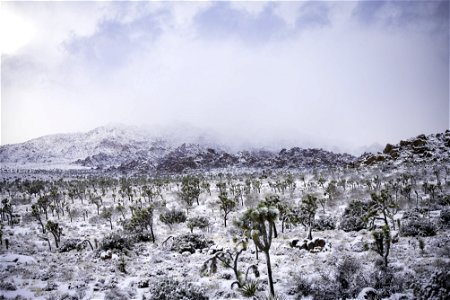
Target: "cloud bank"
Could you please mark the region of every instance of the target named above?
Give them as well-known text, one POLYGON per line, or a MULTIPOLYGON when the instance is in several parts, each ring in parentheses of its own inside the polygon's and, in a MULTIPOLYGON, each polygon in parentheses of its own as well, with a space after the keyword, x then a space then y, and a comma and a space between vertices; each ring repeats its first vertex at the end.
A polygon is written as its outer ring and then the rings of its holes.
POLYGON ((181 123, 212 130, 234 145, 301 145, 360 152, 363 146, 393 142, 418 134, 442 131, 449 127, 449 6, 448 1, 406 2, 374 1, 348 2, 318 2, 172 2, 123 2, 113 3, 91 2, 14 2, 2 3, 2 11, 19 16, 33 26, 34 34, 27 44, 12 53, 2 53, 2 121, 2 144, 19 142, 48 133, 86 130, 112 122, 152 127, 181 123))

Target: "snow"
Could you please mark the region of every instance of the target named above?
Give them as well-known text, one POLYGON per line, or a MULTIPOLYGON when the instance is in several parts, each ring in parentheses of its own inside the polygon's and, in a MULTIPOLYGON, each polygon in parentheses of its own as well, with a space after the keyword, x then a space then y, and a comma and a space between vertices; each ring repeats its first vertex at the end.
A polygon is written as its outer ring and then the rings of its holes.
POLYGON ((35 264, 36 262, 35 258, 34 258, 30 256, 17 254, 9 253, 8 254, 4 254, 0 255, 0 265, 5 265, 10 263, 25 264, 35 264))
MULTIPOLYGON (((244 208, 239 204, 235 212, 229 215, 227 228, 223 227, 222 213, 217 206, 219 192, 215 185, 221 180, 244 184, 246 178, 261 176, 262 172, 249 175, 240 170, 236 170, 227 178, 226 174, 220 178, 213 172, 204 173, 204 177, 211 185, 211 195, 202 192, 199 199, 200 205, 195 204, 187 212, 188 216, 207 216, 211 223, 208 231, 195 229, 193 233, 202 233, 216 244, 208 249, 191 254, 179 254, 160 244, 169 236, 176 236, 190 232, 185 224, 176 225, 171 229, 157 218, 164 208, 186 208, 177 195, 180 176, 167 176, 170 183, 162 189, 164 204, 159 198, 155 200, 156 206, 154 221, 157 243, 139 242, 129 251, 112 251, 109 260, 98 250, 84 249, 61 253, 55 247, 53 237, 49 234, 52 250, 48 249, 48 243, 38 238, 41 234, 40 226, 29 214, 31 205, 39 198, 32 197, 28 202, 21 197, 21 192, 12 189, 13 211, 22 217, 19 223, 12 226, 3 221, 3 238, 8 237, 11 245, 7 251, 3 244, 0 248, 0 282, 9 282, 18 288, 14 291, 0 289, 1 296, 13 298, 19 295, 29 299, 61 298, 64 294, 76 295, 80 299, 106 299, 109 292, 116 290, 124 294, 126 299, 141 299, 149 294, 150 288, 138 288, 137 283, 142 280, 149 280, 150 286, 166 277, 190 282, 203 288, 210 299, 243 299, 237 290, 231 290, 230 285, 235 279, 232 270, 219 265, 217 273, 206 276, 199 273, 200 266, 213 255, 211 249, 234 249, 232 237, 238 233, 232 224, 250 205, 257 205, 251 198, 262 200, 266 194, 274 192, 268 183, 284 177, 286 172, 275 172, 262 179, 261 193, 251 192, 244 200, 244 208), (126 261, 126 273, 120 272, 117 265, 122 254, 126 261), (55 284, 54 289, 46 290, 50 284, 55 284)), ((373 241, 371 232, 365 229, 358 232, 345 232, 339 229, 319 231, 313 230, 313 237, 326 240, 326 245, 321 252, 316 253, 289 247, 290 241, 295 238, 302 240, 307 236, 307 229, 300 225, 289 228, 282 234, 280 223, 276 223, 279 237, 274 239, 270 251, 276 291, 286 299, 300 299, 301 297, 290 292, 296 285, 297 276, 303 276, 313 288, 326 288, 319 283, 327 276, 337 277, 339 264, 348 256, 359 263, 359 271, 369 280, 376 268, 375 263, 380 257, 375 251, 362 249, 365 242, 370 246, 373 241)), ((344 191, 340 186, 333 201, 326 202, 324 212, 319 205, 317 216, 334 217, 338 220, 351 200, 369 200, 371 192, 380 192, 366 185, 363 180, 379 175, 382 180, 381 188, 389 188, 389 180, 395 180, 405 174, 415 174, 417 181, 415 187, 420 197, 420 206, 426 208, 431 198, 422 190, 423 182, 436 182, 432 170, 436 167, 449 167, 448 161, 444 163, 428 161, 426 167, 418 165, 409 165, 402 159, 397 161, 398 165, 386 169, 384 164, 353 169, 321 169, 295 170, 292 174, 296 180, 296 189, 292 194, 279 192, 283 200, 298 205, 306 194, 313 193, 321 197, 325 190, 317 182, 317 178, 323 176, 326 180, 325 187, 332 180, 353 178, 355 186, 348 184, 344 191), (305 180, 300 180, 299 175, 304 175, 305 180)), ((421 238, 426 242, 424 252, 419 251, 418 238, 400 236, 398 242, 392 244, 389 264, 394 275, 400 277, 410 273, 419 285, 426 285, 433 273, 449 264, 450 231, 441 225, 435 236, 421 238)), ((103 237, 122 229, 121 215, 115 213, 113 219, 114 230, 110 229, 107 221, 96 216, 97 210, 87 197, 82 204, 78 197, 73 204, 66 198, 72 209, 89 211, 89 217, 84 221, 82 215, 77 215, 71 223, 66 213, 58 219, 50 213, 49 219, 59 222, 63 229, 62 244, 69 239, 89 239, 95 247, 94 240, 101 241, 103 237)), ((18 172, 2 173, 2 179, 11 183, 17 178, 50 179, 56 186, 59 178, 72 183, 78 182, 76 176, 86 177, 85 169, 70 174, 65 171, 33 172, 29 174, 25 170, 18 172)), ((239 268, 243 273, 250 264, 257 264, 260 272, 258 297, 267 294, 267 269, 264 255, 260 252, 258 261, 255 256, 254 245, 250 242, 249 247, 240 257, 239 268)), ((131 217, 130 205, 137 205, 136 199, 141 198, 145 206, 148 202, 140 193, 144 183, 133 184, 134 203, 119 194, 120 185, 114 186, 117 199, 112 198, 113 189, 108 188, 102 197, 104 206, 109 207, 116 205, 119 200, 127 206, 126 219, 131 217)), ((90 133, 89 139, 95 143, 111 133, 119 142, 125 133, 118 130, 103 129, 90 133)), ((443 208, 435 205, 425 217, 438 224, 443 208)), ((442 195, 449 195, 449 173, 443 169, 442 174, 443 190, 442 195)), ((403 295, 411 298, 413 291, 407 288, 391 295, 389 299, 399 299, 403 295)), ((415 203, 408 203, 395 215, 395 219, 402 219, 404 212, 415 207, 415 203)), ((372 288, 361 284, 357 300, 372 288)), ((6 190, 1 190, 1 198, 11 198, 6 190)), ((63 135, 50 141, 52 142, 65 140, 63 135)), ((66 187, 59 185, 59 192, 67 192, 66 187)), ((443 160, 446 153, 437 152, 443 160)), ((95 193, 91 185, 87 193, 95 193)), ((406 198, 399 193, 399 198, 404 202, 406 198)), ((102 178, 108 177, 109 173, 102 173, 102 178)), ((311 295, 301 299, 313 299, 311 295)), ((139 136, 130 138, 138 140, 139 136)), ((98 196, 101 190, 97 187, 98 196)))

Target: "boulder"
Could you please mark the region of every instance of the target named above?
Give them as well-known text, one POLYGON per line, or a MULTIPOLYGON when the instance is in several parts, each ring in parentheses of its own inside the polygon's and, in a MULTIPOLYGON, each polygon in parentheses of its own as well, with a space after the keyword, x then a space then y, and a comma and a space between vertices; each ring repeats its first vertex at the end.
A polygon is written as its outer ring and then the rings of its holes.
POLYGON ((104 260, 109 259, 113 258, 112 257, 112 251, 110 250, 105 251, 101 252, 100 257, 100 258, 104 260))
POLYGON ((138 288, 148 288, 149 286, 149 281, 148 279, 146 280, 140 280, 137 285, 138 288))
POLYGON ((303 249, 307 250, 311 252, 318 252, 322 251, 326 244, 325 240, 321 238, 315 238, 312 240, 303 239, 305 240, 300 241, 300 239, 296 238, 296 239, 291 240, 289 244, 292 248, 296 248, 303 249))
POLYGON ((326 244, 326 241, 324 239, 318 238, 314 238, 313 240, 315 247, 319 247, 324 248, 326 244))
POLYGON ((378 297, 378 293, 374 288, 368 287, 364 288, 362 290, 358 295, 357 300, 376 300, 381 299, 378 297))

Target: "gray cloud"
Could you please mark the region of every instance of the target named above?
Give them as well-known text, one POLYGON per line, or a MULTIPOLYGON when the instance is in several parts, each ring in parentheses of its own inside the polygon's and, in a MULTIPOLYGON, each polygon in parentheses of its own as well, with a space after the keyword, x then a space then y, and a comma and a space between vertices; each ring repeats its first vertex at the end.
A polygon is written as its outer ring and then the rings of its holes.
POLYGON ((423 12, 424 6, 397 6, 390 8, 388 2, 372 8, 369 4, 346 2, 294 3, 121 3, 115 4, 86 3, 80 4, 32 4, 33 15, 29 3, 10 3, 6 6, 25 16, 42 30, 35 40, 16 53, 2 56, 2 143, 17 142, 48 133, 86 130, 111 122, 168 126, 174 123, 188 123, 195 127, 208 129, 234 145, 313 146, 358 152, 366 145, 383 144, 422 133, 442 131, 448 128, 448 15, 441 13, 440 3, 428 6, 428 10, 423 12), (87 18, 83 24, 78 23, 74 12, 87 18))

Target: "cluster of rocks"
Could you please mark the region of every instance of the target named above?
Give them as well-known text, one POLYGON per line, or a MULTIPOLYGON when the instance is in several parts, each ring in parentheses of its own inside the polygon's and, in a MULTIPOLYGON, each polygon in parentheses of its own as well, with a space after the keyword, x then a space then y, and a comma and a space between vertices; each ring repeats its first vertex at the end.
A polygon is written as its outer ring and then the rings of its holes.
POLYGON ((327 242, 323 239, 319 238, 315 238, 311 240, 305 239, 301 241, 300 239, 294 239, 290 242, 290 246, 293 248, 297 248, 306 250, 310 252, 315 253, 323 251, 327 242))

